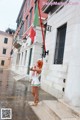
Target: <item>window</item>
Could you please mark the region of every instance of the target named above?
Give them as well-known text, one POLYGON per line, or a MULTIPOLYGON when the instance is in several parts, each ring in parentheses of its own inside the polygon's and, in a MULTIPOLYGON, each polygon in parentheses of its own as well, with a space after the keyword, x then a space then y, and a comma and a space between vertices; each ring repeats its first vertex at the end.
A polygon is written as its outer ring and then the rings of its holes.
POLYGON ((28 16, 27 14, 26 20, 24 24, 25 24, 24 27, 24 32, 26 32, 28 27, 28 16))
POLYGON ((33 8, 31 8, 30 13, 29 25, 30 28, 31 25, 32 16, 33 8))
POLYGON ((28 10, 30 8, 30 4, 31 0, 27 0, 27 4, 28 10))
POLYGON ((24 14, 26 12, 27 8, 27 0, 25 1, 24 10, 24 14))
POLYGON ((3 66, 4 66, 5 61, 3 59, 1 62, 2 67, 3 66))
POLYGON ((19 36, 20 40, 21 39, 24 31, 24 23, 23 23, 20 29, 19 36))
POLYGON ((3 54, 6 54, 6 49, 4 47, 3 52, 3 54))
POLYGON ((20 57, 20 53, 17 54, 16 64, 19 65, 20 57))
POLYGON ((26 59, 27 55, 27 51, 26 49, 25 54, 24 65, 26 64, 26 59))
POLYGON ((28 15, 26 19, 27 21, 27 30, 29 27, 29 17, 28 15))
POLYGON ((62 64, 63 62, 64 49, 65 43, 66 30, 67 24, 66 24, 62 26, 57 29, 57 37, 56 44, 55 53, 54 60, 54 64, 62 64))
POLYGON ((36 1, 38 0, 34 0, 34 3, 38 2, 36 1))
POLYGON ((6 43, 8 43, 8 38, 4 38, 4 43, 8 44, 6 43))
POLYGON ((23 64, 23 51, 22 53, 21 60, 21 64, 23 64))
POLYGON ((32 51, 33 49, 31 47, 30 52, 29 58, 28 69, 27 74, 31 73, 30 72, 29 68, 31 64, 32 55, 32 51))

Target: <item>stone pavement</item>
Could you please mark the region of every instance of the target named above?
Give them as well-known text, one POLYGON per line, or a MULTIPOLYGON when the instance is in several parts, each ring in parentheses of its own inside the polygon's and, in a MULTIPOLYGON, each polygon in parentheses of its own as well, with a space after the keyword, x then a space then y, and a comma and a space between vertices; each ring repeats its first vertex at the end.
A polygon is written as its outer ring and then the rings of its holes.
MULTIPOLYGON (((12 120, 23 120, 21 119, 28 120, 37 120, 39 119, 32 109, 30 105, 28 103, 29 101, 33 101, 33 98, 31 92, 31 88, 30 83, 23 80, 17 81, 17 83, 13 77, 17 75, 17 74, 14 73, 8 70, 0 70, 0 108, 11 108, 12 110, 12 120)), ((56 100, 56 98, 55 98, 49 94, 44 91, 40 89, 39 98, 40 96, 40 101, 45 100, 56 100)))

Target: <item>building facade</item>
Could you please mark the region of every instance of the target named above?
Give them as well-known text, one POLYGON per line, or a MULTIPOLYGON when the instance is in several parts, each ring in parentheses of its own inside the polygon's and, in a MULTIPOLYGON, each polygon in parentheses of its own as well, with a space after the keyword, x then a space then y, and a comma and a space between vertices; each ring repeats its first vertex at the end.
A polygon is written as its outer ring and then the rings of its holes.
POLYGON ((46 31, 46 48, 49 52, 49 53, 44 59, 44 64, 43 69, 41 83, 42 81, 42 88, 51 94, 57 97, 58 98, 62 98, 69 104, 71 104, 75 106, 80 106, 80 13, 80 1, 78 0, 60 0, 58 3, 58 0, 54 1, 55 0, 51 1, 47 0, 47 2, 44 6, 43 8, 43 12, 48 14, 48 18, 45 22, 50 28, 51 26, 51 31, 46 31), (60 6, 59 2, 62 2, 60 6), (63 3, 67 2, 66 3, 66 4, 63 3))
MULTIPOLYGON (((33 26, 34 16, 35 18, 35 12, 37 1, 38 0, 24 0, 20 11, 17 19, 17 28, 16 32, 14 36, 14 43, 13 43, 14 45, 13 50, 14 48, 14 52, 12 56, 12 60, 11 69, 20 74, 29 74, 29 67, 34 65, 38 59, 42 57, 42 36, 40 24, 35 27, 36 35, 34 39, 34 43, 32 45, 32 41, 30 37, 30 33, 33 26)), ((42 12, 43 2, 47 1, 45 0, 40 0, 39 3, 40 8, 41 18, 43 21, 47 18, 47 14, 46 14, 42 12)))
POLYGON ((11 52, 13 39, 13 35, 7 33, 2 31, 0 31, 0 68, 6 68, 10 67, 11 56, 10 53, 11 52))

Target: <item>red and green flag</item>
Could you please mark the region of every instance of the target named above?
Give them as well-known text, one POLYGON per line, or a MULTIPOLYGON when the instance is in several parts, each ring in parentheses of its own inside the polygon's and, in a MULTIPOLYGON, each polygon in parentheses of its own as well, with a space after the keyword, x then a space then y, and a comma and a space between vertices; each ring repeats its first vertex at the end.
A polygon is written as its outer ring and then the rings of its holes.
POLYGON ((34 39, 36 35, 36 32, 34 28, 39 25, 39 20, 38 9, 38 5, 36 3, 35 14, 34 12, 34 17, 33 26, 35 27, 32 27, 30 33, 30 37, 32 41, 33 44, 34 40, 34 39))
POLYGON ((30 37, 32 41, 32 43, 34 43, 34 39, 36 35, 36 32, 32 26, 30 33, 30 37))
POLYGON ((38 4, 36 4, 36 6, 34 16, 34 22, 33 23, 34 27, 38 26, 39 24, 39 15, 38 4))
POLYGON ((30 35, 32 42, 33 44, 34 40, 35 36, 36 36, 36 32, 34 28, 37 26, 41 25, 39 26, 41 26, 42 36, 43 42, 44 50, 46 50, 45 45, 44 31, 43 28, 42 24, 41 13, 39 4, 39 0, 36 4, 35 12, 34 15, 34 19, 33 23, 34 29, 33 27, 32 27, 30 35), (39 18, 40 16, 40 20, 39 18))

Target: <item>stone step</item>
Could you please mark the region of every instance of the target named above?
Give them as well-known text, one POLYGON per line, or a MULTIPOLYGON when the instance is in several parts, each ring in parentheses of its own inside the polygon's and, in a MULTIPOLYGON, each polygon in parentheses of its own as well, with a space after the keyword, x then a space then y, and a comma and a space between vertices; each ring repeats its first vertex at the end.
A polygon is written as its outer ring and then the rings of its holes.
POLYGON ((76 107, 71 105, 66 101, 66 103, 64 99, 58 99, 58 101, 65 105, 69 108, 80 117, 80 107, 76 107))
MULTIPOLYGON (((53 113, 47 108, 44 106, 43 102, 41 102, 37 105, 39 106, 31 106, 32 109, 38 117, 39 119, 40 120, 59 120, 58 116, 57 116, 53 113)), ((33 102, 29 102, 30 106, 32 103, 33 102)))
MULTIPOLYGON (((56 101, 50 100, 45 100, 41 102, 40 102, 38 106, 34 107, 36 106, 31 106, 31 107, 35 113, 39 118, 41 120, 80 120, 79 116, 76 114, 70 109, 65 105, 60 102, 55 100, 56 101)), ((30 101, 29 104, 31 104, 30 101)))
POLYGON ((18 75, 13 78, 17 81, 23 79, 29 79, 30 78, 29 75, 23 74, 25 75, 18 75))
POLYGON ((60 120, 80 120, 79 116, 75 113, 69 108, 65 105, 62 103, 58 101, 53 101, 49 100, 51 101, 47 100, 45 101, 43 101, 44 106, 46 106, 59 117, 60 120))

